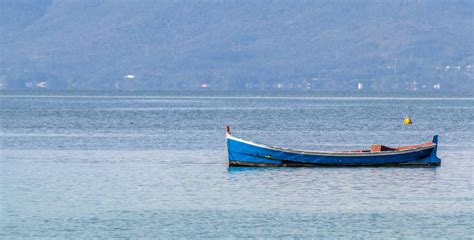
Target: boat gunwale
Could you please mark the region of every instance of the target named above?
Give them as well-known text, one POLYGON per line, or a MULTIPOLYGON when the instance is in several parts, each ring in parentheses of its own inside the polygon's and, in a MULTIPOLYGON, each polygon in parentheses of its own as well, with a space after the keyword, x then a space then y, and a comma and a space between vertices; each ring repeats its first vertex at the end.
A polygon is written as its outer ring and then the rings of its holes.
POLYGON ((405 149, 401 150, 395 150, 375 152, 342 152, 332 151, 334 152, 327 151, 307 150, 291 149, 267 145, 254 142, 242 139, 226 133, 226 139, 229 139, 240 142, 257 147, 271 150, 284 152, 297 154, 310 155, 338 156, 348 157, 355 156, 353 157, 368 156, 375 156, 396 155, 415 152, 436 148, 437 144, 433 142, 428 146, 423 146, 412 148, 405 149))

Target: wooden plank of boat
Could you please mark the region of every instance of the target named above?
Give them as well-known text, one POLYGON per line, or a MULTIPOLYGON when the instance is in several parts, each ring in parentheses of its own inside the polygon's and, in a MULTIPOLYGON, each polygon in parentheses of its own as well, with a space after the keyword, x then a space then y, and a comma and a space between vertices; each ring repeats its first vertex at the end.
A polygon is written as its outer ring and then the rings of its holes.
POLYGON ((290 149, 265 145, 242 139, 231 135, 229 127, 227 127, 226 138, 227 153, 229 166, 250 166, 255 167, 259 166, 272 167, 291 167, 328 166, 440 166, 442 160, 436 156, 438 141, 438 135, 434 136, 432 141, 414 145, 392 148, 381 145, 373 145, 370 150, 341 151, 335 152, 314 151, 290 149))

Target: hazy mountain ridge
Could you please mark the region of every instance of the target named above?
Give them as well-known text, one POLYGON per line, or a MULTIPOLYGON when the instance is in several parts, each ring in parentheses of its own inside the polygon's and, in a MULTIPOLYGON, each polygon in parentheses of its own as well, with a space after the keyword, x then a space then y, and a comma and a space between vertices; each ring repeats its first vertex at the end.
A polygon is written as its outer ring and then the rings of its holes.
POLYGON ((474 5, 471 1, 401 1, 388 3, 376 1, 339 1, 327 2, 305 1, 188 1, 96 1, 1 1, 4 16, 0 17, 1 39, 0 81, 8 88, 34 87, 38 82, 46 81, 49 88, 86 89, 194 89, 206 86, 216 89, 252 89, 289 88, 324 90, 355 89, 359 82, 367 89, 381 90, 430 89, 439 82, 443 89, 452 90, 474 89, 473 17, 474 5), (132 74, 135 78, 123 78, 132 74))

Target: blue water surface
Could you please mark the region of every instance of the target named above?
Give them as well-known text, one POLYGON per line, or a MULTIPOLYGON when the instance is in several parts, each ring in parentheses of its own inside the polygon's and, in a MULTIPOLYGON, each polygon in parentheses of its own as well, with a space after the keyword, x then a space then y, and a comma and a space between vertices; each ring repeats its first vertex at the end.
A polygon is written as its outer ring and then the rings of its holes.
POLYGON ((109 92, 43 92, 3 91, 0 96, 0 238, 95 238, 321 238, 472 238, 474 233, 474 96, 465 94, 397 94, 317 93, 109 92), (435 168, 226 168, 224 125, 231 125, 234 135, 268 144, 301 149, 328 150, 363 149, 376 142, 393 146, 430 141, 434 134, 440 134, 439 156, 443 166, 435 168), (408 113, 415 123, 410 126, 401 125, 408 113))

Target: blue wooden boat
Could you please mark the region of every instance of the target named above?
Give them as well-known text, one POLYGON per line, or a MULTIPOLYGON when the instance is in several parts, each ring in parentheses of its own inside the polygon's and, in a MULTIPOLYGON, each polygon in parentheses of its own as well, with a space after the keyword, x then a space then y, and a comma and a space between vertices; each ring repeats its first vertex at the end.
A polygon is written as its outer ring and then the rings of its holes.
POLYGON ((440 166, 442 160, 436 156, 438 140, 438 135, 434 136, 432 141, 414 145, 391 148, 383 145, 372 145, 370 150, 339 151, 335 152, 296 150, 265 145, 242 139, 231 135, 229 127, 227 127, 226 140, 228 160, 229 166, 250 166, 254 167, 258 166, 273 167, 301 167, 324 166, 440 166))

